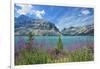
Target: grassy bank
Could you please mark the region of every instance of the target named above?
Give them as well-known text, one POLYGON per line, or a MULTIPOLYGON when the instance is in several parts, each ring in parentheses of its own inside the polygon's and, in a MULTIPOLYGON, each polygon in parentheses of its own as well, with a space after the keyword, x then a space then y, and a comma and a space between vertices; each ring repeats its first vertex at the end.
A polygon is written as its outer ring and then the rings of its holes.
MULTIPOLYGON (((59 63, 74 62, 89 61, 90 61, 94 60, 94 51, 93 47, 89 46, 83 46, 85 47, 78 48, 74 50, 67 50, 63 49, 63 45, 62 40, 60 35, 59 35, 57 44, 56 48, 50 48, 46 50, 47 49, 41 48, 43 47, 38 48, 35 46, 36 47, 32 47, 33 43, 31 42, 33 42, 33 38, 31 37, 33 37, 32 33, 29 33, 29 39, 27 45, 26 43, 22 43, 24 44, 24 49, 23 47, 20 51, 16 52, 15 53, 15 65, 23 65, 36 64, 40 64, 55 63, 59 63)), ((22 42, 24 42, 23 40, 22 42)))

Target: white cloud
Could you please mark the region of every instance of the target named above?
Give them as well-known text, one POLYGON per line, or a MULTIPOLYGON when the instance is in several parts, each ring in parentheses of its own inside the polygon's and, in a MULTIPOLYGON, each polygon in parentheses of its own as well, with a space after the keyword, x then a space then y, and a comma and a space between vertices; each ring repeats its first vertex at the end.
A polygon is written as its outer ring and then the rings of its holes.
POLYGON ((44 17, 42 17, 45 13, 45 11, 43 10, 41 11, 37 10, 33 10, 33 13, 35 13, 36 17, 40 18, 40 19, 44 17))
POLYGON ((35 9, 32 5, 18 5, 20 4, 16 5, 21 7, 21 9, 19 9, 18 8, 17 13, 20 15, 24 14, 22 15, 30 14, 34 15, 39 18, 40 18, 40 19, 44 17, 42 16, 46 13, 45 12, 44 10, 39 10, 35 9), (34 8, 34 9, 33 10, 33 8, 34 8))
POLYGON ((84 10, 83 10, 80 12, 84 15, 86 15, 90 14, 90 11, 86 9, 84 10))
POLYGON ((89 16, 82 17, 84 16, 78 17, 74 15, 69 15, 71 16, 67 15, 69 16, 65 15, 62 17, 61 17, 59 21, 56 25, 60 30, 60 31, 65 28, 67 28, 71 26, 80 26, 93 23, 94 22, 93 19, 94 21, 93 17, 94 19, 93 15, 89 16))
POLYGON ((17 5, 21 7, 21 9, 17 10, 17 14, 18 12, 21 16, 21 14, 27 15, 25 14, 31 13, 32 7, 32 5, 17 5))
POLYGON ((56 25, 59 29, 60 31, 64 28, 65 28, 69 27, 72 23, 73 20, 77 20, 73 17, 75 16, 69 16, 65 15, 61 17, 59 21, 56 25))

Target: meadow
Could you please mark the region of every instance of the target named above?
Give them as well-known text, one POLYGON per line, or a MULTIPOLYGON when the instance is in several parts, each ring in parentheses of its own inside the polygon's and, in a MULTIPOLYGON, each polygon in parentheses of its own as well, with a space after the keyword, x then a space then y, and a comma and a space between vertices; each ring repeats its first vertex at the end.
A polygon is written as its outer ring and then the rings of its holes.
MULTIPOLYGON (((22 37, 20 38, 18 43, 16 45, 16 40, 18 39, 15 39, 15 65, 25 65, 36 64, 40 64, 55 63, 60 63, 75 62, 89 61, 93 61, 94 59, 94 47, 93 42, 90 41, 92 40, 87 40, 85 39, 86 42, 84 42, 88 44, 82 44, 81 45, 80 47, 78 42, 77 44, 77 40, 76 42, 76 46, 74 41, 72 42, 65 42, 65 45, 64 43, 65 39, 63 42, 62 37, 63 36, 59 35, 58 34, 57 39, 54 45, 56 46, 53 46, 53 45, 49 43, 49 47, 45 45, 47 44, 44 42, 43 42, 40 44, 39 45, 37 41, 36 43, 35 35, 32 35, 32 33, 29 33, 28 37, 27 35, 27 40, 26 40, 22 37), (70 46, 68 45, 73 44, 72 48, 70 48, 70 46), (67 46, 67 47, 65 46, 66 44, 67 46), (69 43, 71 44, 68 44, 69 43), (82 46, 83 45, 85 46, 82 46)), ((81 42, 80 43, 82 42, 83 43, 84 41, 83 42, 79 39, 77 39, 81 42)), ((52 40, 48 41, 50 42, 51 41, 52 43, 52 40)), ((70 37, 69 40, 67 41, 70 41, 70 37)), ((46 39, 42 40, 45 41, 45 40, 46 39)), ((53 42, 56 40, 52 39, 54 40, 53 42)), ((40 38, 39 40, 41 41, 40 38)), ((72 37, 74 37, 73 35, 72 37)))

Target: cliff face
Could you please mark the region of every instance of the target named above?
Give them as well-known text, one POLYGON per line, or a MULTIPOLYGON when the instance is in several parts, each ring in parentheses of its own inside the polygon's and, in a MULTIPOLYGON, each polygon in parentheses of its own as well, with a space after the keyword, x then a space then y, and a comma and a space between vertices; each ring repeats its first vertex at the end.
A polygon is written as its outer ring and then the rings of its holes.
POLYGON ((60 34, 59 33, 59 32, 63 35, 65 36, 69 35, 67 36, 74 35, 72 36, 77 35, 94 35, 94 25, 93 24, 89 25, 86 25, 77 27, 73 27, 65 28, 61 31, 60 32, 59 30, 55 25, 55 24, 49 21, 42 19, 33 19, 27 16, 23 15, 20 16, 16 18, 15 16, 15 35, 28 35, 29 32, 31 32, 35 35, 44 35, 42 36, 47 35, 53 36, 56 35, 60 34))
POLYGON ((73 27, 65 28, 62 30, 62 34, 65 35, 94 35, 94 25, 92 23, 91 25, 87 25, 79 27, 73 27))
POLYGON ((34 35, 58 35, 59 31, 57 27, 52 23, 48 21, 41 19, 33 19, 26 17, 28 16, 21 15, 20 17, 16 18, 15 19, 15 35, 26 35, 30 32, 34 33, 34 35))

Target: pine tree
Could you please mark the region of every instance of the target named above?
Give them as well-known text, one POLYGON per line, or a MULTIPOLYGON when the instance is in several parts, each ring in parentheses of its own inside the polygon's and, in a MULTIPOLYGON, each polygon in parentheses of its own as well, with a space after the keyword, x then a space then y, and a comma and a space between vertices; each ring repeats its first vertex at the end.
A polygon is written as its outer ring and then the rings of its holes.
POLYGON ((63 50, 63 46, 61 36, 60 34, 58 38, 57 49, 60 50, 58 51, 63 50))
POLYGON ((32 44, 33 38, 32 40, 33 35, 31 31, 29 34, 29 50, 33 49, 32 48, 32 44))

